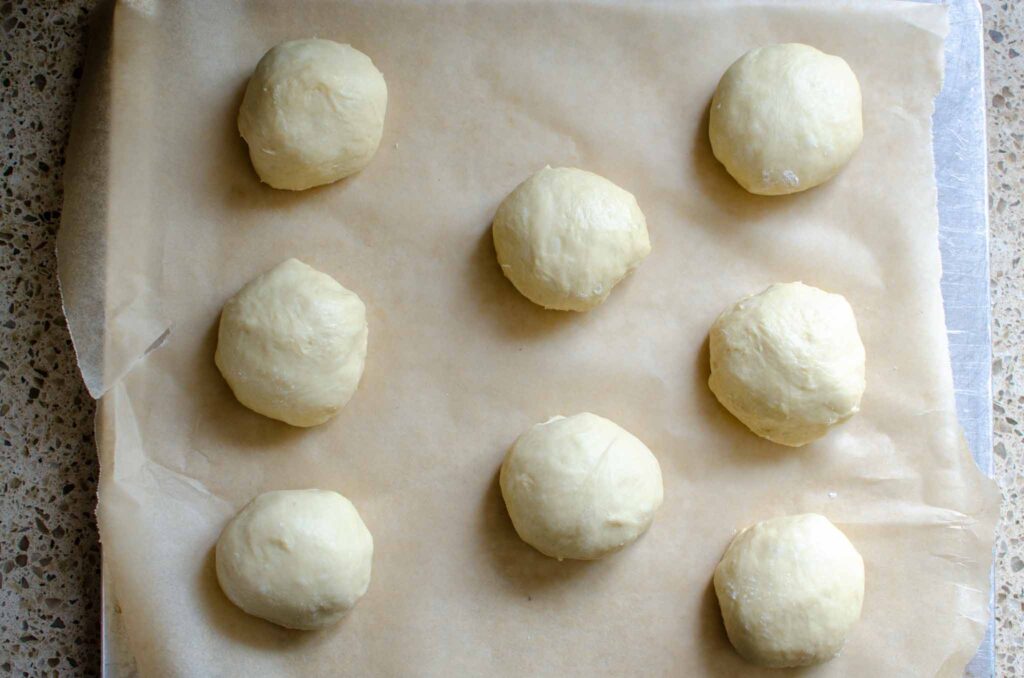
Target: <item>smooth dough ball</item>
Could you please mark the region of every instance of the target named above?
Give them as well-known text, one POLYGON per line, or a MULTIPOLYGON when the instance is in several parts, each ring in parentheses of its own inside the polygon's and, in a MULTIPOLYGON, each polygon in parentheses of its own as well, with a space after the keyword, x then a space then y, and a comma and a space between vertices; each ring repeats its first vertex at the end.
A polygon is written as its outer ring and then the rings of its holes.
POLYGON ((615 285, 639 265, 651 249, 645 218, 633 195, 600 176, 580 169, 545 167, 518 186, 501 204, 494 219, 492 230, 498 261, 505 275, 523 295, 535 303, 549 309, 586 311, 602 303, 615 285))
POLYGON ((611 421, 590 413, 582 413, 567 418, 559 416, 534 426, 520 436, 505 457, 500 473, 501 491, 515 530, 523 540, 544 554, 561 560, 565 558, 588 560, 596 559, 629 545, 648 529, 663 498, 662 477, 657 459, 640 440, 611 421))
POLYGON ((826 434, 830 427, 845 420, 857 412, 865 387, 865 353, 852 308, 844 297, 797 282, 775 284, 758 294, 744 298, 720 315, 711 328, 709 336, 710 362, 709 386, 724 407, 758 435, 783 445, 802 446, 826 434))
POLYGON ((382 134, 387 101, 387 88, 383 77, 368 56, 348 45, 322 39, 286 41, 272 48, 261 59, 248 83, 238 117, 238 129, 248 145, 251 160, 262 181, 277 189, 301 190, 333 182, 355 173, 366 167, 378 149, 382 134))
POLYGON ((337 492, 310 489, 268 492, 255 498, 226 525, 216 545, 216 573, 221 588, 232 602, 246 612, 288 628, 310 630, 323 628, 340 620, 365 593, 370 583, 373 539, 352 503, 337 492))
POLYGON ((719 83, 711 103, 709 133, 714 155, 746 190, 756 194, 773 195, 787 194, 809 189, 831 179, 850 159, 863 139, 861 91, 856 76, 844 60, 803 44, 792 43, 772 45, 751 50, 730 66, 719 83))
POLYGON ((758 665, 778 668, 810 665, 831 659, 841 651, 849 632, 860 616, 864 593, 864 564, 861 556, 845 535, 826 518, 815 513, 770 519, 745 529, 734 538, 714 572, 714 586, 729 639, 740 655, 758 665))
POLYGON ((295 259, 290 259, 250 282, 225 304, 221 316, 215 360, 217 366, 239 401, 256 412, 295 426, 313 426, 329 420, 349 401, 357 387, 364 369, 368 332, 365 307, 359 297, 329 276, 295 259))

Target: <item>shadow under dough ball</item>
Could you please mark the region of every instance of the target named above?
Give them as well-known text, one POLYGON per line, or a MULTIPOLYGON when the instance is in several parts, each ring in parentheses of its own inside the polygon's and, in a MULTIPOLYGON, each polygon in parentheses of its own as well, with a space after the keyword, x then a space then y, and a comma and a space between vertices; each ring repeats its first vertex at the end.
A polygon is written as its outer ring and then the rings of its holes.
POLYGON ((248 144, 251 161, 262 181, 277 189, 300 190, 334 182, 360 171, 368 165, 379 147, 387 104, 387 88, 383 76, 368 56, 348 45, 322 39, 308 39, 285 42, 272 48, 261 59, 248 83, 238 115, 238 130, 248 144))
POLYGON ((802 191, 818 185, 833 177, 850 160, 863 138, 861 90, 855 74, 842 58, 824 53, 808 45, 791 43, 772 45, 751 50, 730 66, 720 80, 711 103, 709 135, 714 155, 742 187, 755 194, 778 195, 802 191))

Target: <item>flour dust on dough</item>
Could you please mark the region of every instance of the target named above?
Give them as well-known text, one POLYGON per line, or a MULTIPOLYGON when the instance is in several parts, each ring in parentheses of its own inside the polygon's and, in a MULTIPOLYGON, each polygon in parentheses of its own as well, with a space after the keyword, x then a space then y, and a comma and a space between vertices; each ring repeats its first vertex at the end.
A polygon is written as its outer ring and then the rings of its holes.
POLYGON ((864 594, 865 569, 863 559, 847 537, 826 518, 816 514, 802 514, 771 519, 742 530, 732 541, 714 572, 714 586, 729 639, 740 655, 758 665, 779 668, 811 665, 829 660, 840 652, 851 629, 860 617, 864 594))
POLYGON ((845 60, 803 44, 791 43, 772 45, 751 50, 730 66, 720 80, 711 104, 709 134, 714 155, 742 187, 755 194, 780 195, 806 190, 831 179, 850 160, 863 138, 861 90, 857 78, 845 60))

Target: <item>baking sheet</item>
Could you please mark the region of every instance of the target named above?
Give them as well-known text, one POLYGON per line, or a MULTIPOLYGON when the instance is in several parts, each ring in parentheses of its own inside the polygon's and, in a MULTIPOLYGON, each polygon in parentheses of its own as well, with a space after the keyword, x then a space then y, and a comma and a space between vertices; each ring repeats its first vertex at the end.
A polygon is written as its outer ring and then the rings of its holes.
MULTIPOLYGON (((936 100, 933 125, 939 217, 939 236, 942 265, 942 292, 953 373, 957 413, 973 456, 980 469, 991 478, 993 471, 992 446, 992 392, 988 246, 986 108, 983 71, 982 9, 976 0, 955 0, 949 3, 949 32, 945 41, 945 59, 943 88, 936 100)), ((984 640, 964 673, 971 678, 991 678, 995 673, 993 585, 989 584, 989 621, 984 640)))
POLYGON ((99 262, 62 248, 62 280, 67 292, 81 269, 102 263, 106 332, 68 306, 76 348, 100 340, 105 362, 82 367, 101 391, 101 523, 105 552, 134 652, 146 673, 307 673, 326 666, 356 675, 607 673, 635 672, 731 675, 746 668, 727 647, 708 584, 712 567, 735 529, 767 515, 817 509, 840 523, 863 551, 870 570, 865 616, 841 658, 809 673, 958 675, 982 636, 996 495, 974 468, 958 436, 942 316, 928 114, 938 83, 942 10, 891 4, 667 5, 303 5, 301 13, 274 6, 131 3, 116 12, 110 61, 109 154, 82 163, 107 180, 103 214, 81 214, 80 223, 101 223, 105 254, 99 262), (857 310, 869 355, 869 389, 861 416, 805 451, 785 454, 751 436, 716 405, 705 387, 703 336, 716 313, 736 297, 775 280, 798 278, 846 294, 857 310), (370 308, 371 346, 365 382, 344 415, 325 428, 299 433, 236 405, 211 364, 213 331, 219 307, 245 280, 294 253, 359 291, 370 308), (709 157, 702 118, 718 75, 745 48, 782 39, 802 40, 847 57, 865 85, 866 143, 851 166, 828 186, 782 201, 744 195, 709 157), (502 452, 522 428, 549 414, 583 409, 604 413, 640 435, 658 455, 666 476, 666 502, 651 532, 633 548, 597 564, 554 563, 517 541, 493 483, 502 452), (388 79, 392 95, 384 146, 370 169, 346 183, 295 197, 256 185, 232 125, 245 74, 266 47, 309 28, 368 51, 388 79), (243 616, 218 593, 207 554, 224 520, 258 490, 311 484, 339 488, 359 506, 378 543, 373 585, 353 616, 328 634, 295 634, 243 616), (486 227, 496 203, 519 179, 545 163, 579 165, 606 175, 635 192, 652 225, 654 255, 601 309, 584 317, 547 313, 520 299, 496 269, 486 227), (174 326, 164 346, 146 354, 167 327, 174 326), (155 72, 179 75, 156 86, 155 72), (576 43, 557 39, 571 25, 576 43))

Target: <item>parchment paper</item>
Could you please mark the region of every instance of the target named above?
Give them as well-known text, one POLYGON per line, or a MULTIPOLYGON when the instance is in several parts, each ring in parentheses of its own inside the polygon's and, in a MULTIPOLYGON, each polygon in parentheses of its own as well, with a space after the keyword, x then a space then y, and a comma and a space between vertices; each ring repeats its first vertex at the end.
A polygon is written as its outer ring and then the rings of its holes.
POLYGON ((118 5, 96 37, 69 159, 68 200, 59 248, 67 314, 86 380, 100 400, 100 526, 106 562, 132 648, 143 674, 192 676, 773 675, 742 662, 727 643, 710 583, 713 567, 736 530, 760 519, 802 511, 822 512, 842 527, 865 557, 868 581, 863 616, 840 657, 801 676, 959 676, 983 634, 997 493, 973 465, 957 425, 942 309, 930 116, 941 77, 944 8, 893 2, 614 3, 211 2, 139 0, 118 5), (845 294, 855 309, 869 360, 863 412, 813 445, 793 451, 758 439, 720 407, 707 388, 707 328, 721 310, 740 296, 793 279, 845 294), (331 423, 304 431, 261 417, 238 404, 212 364, 219 309, 245 282, 291 255, 305 260, 359 293, 369 309, 369 353, 363 382, 349 406, 331 423), (706 134, 706 107, 723 69, 754 45, 801 41, 844 57, 858 74, 864 92, 865 140, 854 160, 834 181, 796 196, 767 198, 745 193, 712 158, 706 134), (611 418, 644 440, 659 458, 665 480, 665 501, 649 533, 622 553, 594 563, 555 562, 522 543, 511 528, 495 481, 502 455, 518 434, 537 420, 586 410, 611 418), (258 183, 234 124, 246 78, 263 52, 279 41, 312 35, 348 42, 370 55, 390 85, 386 129, 380 152, 366 171, 339 184, 300 193, 278 192, 258 183), (340 626, 317 634, 284 630, 238 611, 219 593, 211 550, 225 521, 259 491, 308 487, 336 489, 356 503, 376 542, 371 590, 340 626), (498 203, 519 181, 545 164, 578 166, 602 174, 635 194, 649 222, 653 253, 602 307, 584 315, 543 311, 517 294, 496 265, 488 224, 498 203))

